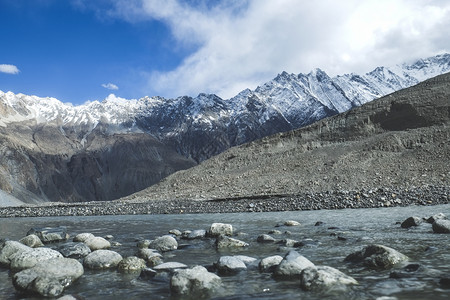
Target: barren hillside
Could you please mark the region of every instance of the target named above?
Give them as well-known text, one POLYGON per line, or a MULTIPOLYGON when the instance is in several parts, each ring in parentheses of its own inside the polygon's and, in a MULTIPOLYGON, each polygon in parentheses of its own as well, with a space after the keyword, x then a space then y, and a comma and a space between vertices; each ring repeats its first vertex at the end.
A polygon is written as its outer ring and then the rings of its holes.
POLYGON ((428 185, 449 186, 450 182, 450 72, 429 80, 410 88, 402 90, 333 117, 322 120, 304 128, 272 136, 234 148, 208 160, 193 168, 175 173, 156 185, 125 198, 139 200, 166 199, 210 199, 233 198, 304 193, 337 190, 354 190, 384 187, 399 187, 404 188, 428 185))

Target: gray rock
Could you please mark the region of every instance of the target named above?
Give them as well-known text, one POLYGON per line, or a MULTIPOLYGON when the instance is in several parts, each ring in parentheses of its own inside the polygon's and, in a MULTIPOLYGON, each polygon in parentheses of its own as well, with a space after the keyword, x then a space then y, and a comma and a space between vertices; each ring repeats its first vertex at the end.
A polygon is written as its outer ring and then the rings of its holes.
POLYGON ((279 255, 274 255, 276 256, 272 256, 264 258, 259 262, 259 270, 262 272, 273 272, 278 265, 280 264, 283 259, 283 257, 279 255))
POLYGON ((77 234, 73 239, 74 242, 83 242, 90 238, 96 237, 91 233, 79 233, 81 234, 77 234))
POLYGON ((187 239, 187 238, 192 231, 190 230, 186 230, 182 232, 181 237, 181 238, 186 239, 187 239))
POLYGON ((107 240, 101 237, 97 237, 95 236, 87 239, 84 242, 91 250, 92 251, 104 249, 107 249, 111 247, 111 243, 107 240))
POLYGON ((215 244, 217 249, 226 248, 236 248, 245 247, 249 246, 249 244, 240 240, 228 237, 229 236, 219 236, 216 240, 215 244))
POLYGON ((135 256, 131 256, 123 259, 118 265, 118 270, 122 272, 141 272, 145 267, 146 269, 146 264, 145 260, 142 259, 135 256))
MULTIPOLYGON (((294 247, 315 247, 319 245, 321 243, 312 239, 306 238, 308 239, 304 239, 294 244, 294 247)), ((338 239, 340 238, 339 236, 338 239)))
POLYGON ((149 247, 153 248, 161 252, 165 252, 169 251, 176 250, 178 246, 178 243, 175 238, 169 235, 166 235, 159 237, 154 240, 150 243, 149 247))
POLYGON ((437 214, 436 214, 432 216, 427 219, 427 223, 433 224, 436 220, 445 219, 447 219, 447 216, 443 213, 439 213, 437 214))
POLYGON ((19 240, 19 242, 23 244, 32 248, 35 248, 44 246, 44 245, 38 236, 34 234, 30 234, 32 235, 27 235, 27 236, 19 240))
POLYGON ((191 269, 179 270, 175 272, 170 281, 170 287, 171 291, 175 294, 182 295, 188 295, 192 297, 196 296, 200 298, 208 297, 210 295, 221 286, 221 281, 220 277, 213 273, 207 271, 207 269, 201 266, 197 266, 191 269))
POLYGON ((137 246, 137 247, 142 249, 144 248, 148 248, 150 245, 152 241, 147 239, 142 240, 138 241, 137 246))
POLYGON ((271 230, 267 233, 269 234, 273 234, 280 235, 283 233, 279 230, 273 229, 275 230, 271 230))
POLYGON ((246 264, 246 266, 250 265, 256 262, 258 260, 255 258, 243 255, 236 255, 233 257, 237 258, 246 264))
POLYGON ((285 256, 278 266, 275 268, 274 275, 276 278, 287 279, 291 279, 300 278, 301 272, 305 269, 309 267, 314 267, 314 264, 306 258, 295 251, 291 249, 285 256))
POLYGON ((170 272, 179 269, 183 269, 187 268, 187 265, 177 262, 167 262, 153 267, 154 270, 159 271, 168 271, 170 272))
POLYGON ((137 256, 143 259, 147 262, 148 266, 153 267, 155 266, 163 263, 162 256, 161 254, 152 249, 139 249, 137 256))
POLYGON ((284 224, 286 226, 299 226, 300 224, 299 222, 292 220, 287 220, 289 221, 285 221, 284 224))
POLYGON ((263 234, 258 236, 256 241, 260 243, 274 243, 275 241, 275 239, 271 236, 267 234, 263 234))
POLYGON ((299 241, 298 241, 291 239, 284 239, 282 240, 277 242, 277 244, 280 244, 286 247, 296 247, 297 244, 298 246, 299 241))
POLYGON ((27 234, 28 235, 34 234, 38 236, 43 243, 51 243, 55 242, 66 241, 69 237, 69 235, 66 230, 66 227, 62 226, 58 227, 53 227, 55 228, 50 227, 34 228, 30 229, 27 234))
POLYGON ((2 249, 0 251, 0 265, 3 265, 9 267, 11 263, 11 260, 15 254, 16 256, 22 252, 32 250, 33 248, 27 246, 19 242, 15 241, 6 241, 3 245, 2 249))
POLYGON ((422 219, 418 217, 414 216, 408 218, 401 223, 401 227, 404 228, 409 228, 414 226, 418 226, 422 223, 422 219))
POLYGON ((12 270, 17 271, 30 268, 34 266, 39 262, 50 260, 56 258, 63 258, 62 254, 55 250, 48 248, 32 248, 29 250, 23 251, 12 256, 10 266, 12 270))
POLYGON ((397 264, 408 260, 408 257, 397 251, 391 248, 381 245, 373 244, 365 247, 361 250, 351 254, 346 257, 344 261, 356 263, 361 263, 370 268, 379 269, 387 269, 392 267, 397 264))
POLYGON ((96 250, 87 255, 84 260, 84 266, 90 269, 104 269, 113 268, 117 266, 123 258, 119 253, 109 250, 96 250))
POLYGON ((114 236, 112 235, 107 235, 103 237, 105 238, 103 239, 109 240, 107 241, 114 239, 114 236))
POLYGON ((182 232, 180 230, 176 229, 172 229, 171 231, 170 229, 168 233, 171 234, 175 235, 176 236, 181 236, 182 234, 182 232))
POLYGON ((189 233, 186 238, 190 240, 195 239, 200 239, 205 237, 206 235, 206 230, 198 229, 200 230, 194 230, 189 233))
POLYGON ((247 267, 243 261, 236 257, 232 256, 221 256, 215 264, 215 266, 220 274, 234 274, 236 273, 247 269, 247 267))
POLYGON ((77 279, 83 275, 84 271, 83 266, 77 260, 68 258, 57 258, 37 263, 34 267, 16 273, 13 277, 13 283, 16 289, 31 293, 36 293, 45 297, 56 297, 62 294, 65 288, 69 286, 77 279))
POLYGON ((434 232, 437 233, 450 233, 450 220, 441 219, 437 219, 433 224, 432 227, 434 232))
POLYGON ((344 289, 348 285, 358 284, 358 282, 353 278, 334 268, 327 266, 318 266, 316 267, 309 267, 305 269, 301 272, 300 279, 300 284, 303 289, 306 290, 320 291, 321 292, 333 290, 339 290, 344 289))
POLYGON ((220 235, 231 236, 233 233, 233 228, 231 224, 217 223, 213 223, 208 231, 208 235, 211 236, 215 237, 220 235))
POLYGON ((56 249, 58 251, 65 257, 70 258, 74 258, 76 259, 84 257, 91 253, 91 249, 85 244, 81 242, 71 242, 58 246, 56 249))

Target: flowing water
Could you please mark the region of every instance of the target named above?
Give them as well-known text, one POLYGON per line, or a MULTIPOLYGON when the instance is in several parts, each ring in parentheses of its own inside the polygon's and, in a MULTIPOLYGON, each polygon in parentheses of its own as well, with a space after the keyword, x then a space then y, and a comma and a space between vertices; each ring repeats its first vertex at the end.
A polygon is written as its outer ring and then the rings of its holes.
MULTIPOLYGON (((259 259, 277 254, 282 256, 290 250, 274 244, 257 244, 256 237, 273 229, 292 232, 273 236, 278 239, 288 238, 296 240, 310 238, 318 243, 296 250, 317 265, 326 265, 334 267, 358 280, 359 285, 350 287, 346 290, 330 294, 302 291, 298 281, 280 281, 273 279, 269 273, 260 273, 256 267, 232 276, 222 276, 223 289, 212 296, 216 299, 374 299, 384 296, 390 296, 394 299, 450 299, 450 290, 439 284, 439 278, 450 275, 450 234, 434 234, 430 224, 425 223, 415 228, 403 229, 395 223, 413 215, 427 217, 440 212, 450 215, 450 204, 424 207, 414 206, 403 208, 359 209, 258 213, 178 215, 153 215, 73 217, 23 218, 0 219, 0 238, 21 239, 31 227, 66 226, 71 236, 84 232, 90 232, 98 236, 113 235, 115 240, 123 245, 112 248, 124 257, 134 255, 136 251, 136 241, 140 239, 151 239, 167 233, 171 229, 187 230, 206 229, 214 222, 231 223, 238 234, 236 237, 249 243, 249 248, 232 252, 215 250, 212 240, 181 240, 179 244, 189 244, 190 246, 164 254, 164 262, 175 261, 190 265, 212 265, 221 255, 248 255, 259 259), (405 279, 389 279, 391 270, 379 271, 370 270, 342 262, 347 255, 371 243, 382 244, 393 248, 408 256, 411 263, 418 263, 427 269, 405 279), (275 228, 275 225, 286 220, 300 221, 301 226, 275 228), (323 225, 315 226, 316 221, 323 221, 323 225), (346 240, 337 238, 345 236, 346 240)), ((153 279, 142 279, 137 275, 119 273, 115 271, 91 271, 86 269, 84 275, 73 285, 65 290, 65 294, 77 294, 87 299, 177 299, 170 293, 168 276, 159 276, 153 279)), ((35 299, 19 293, 12 287, 10 271, 0 267, 0 299, 35 299)))

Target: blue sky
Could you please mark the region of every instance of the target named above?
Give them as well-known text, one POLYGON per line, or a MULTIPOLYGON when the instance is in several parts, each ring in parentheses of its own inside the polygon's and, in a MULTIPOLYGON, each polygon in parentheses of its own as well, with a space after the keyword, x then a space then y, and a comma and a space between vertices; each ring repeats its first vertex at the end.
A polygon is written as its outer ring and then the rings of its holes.
POLYGON ((174 97, 184 95, 196 96, 200 92, 215 93, 224 98, 230 98, 246 87, 253 89, 284 71, 295 73, 306 73, 317 66, 332 75, 354 72, 366 72, 379 65, 390 65, 450 51, 450 39, 448 33, 450 26, 450 1, 438 0, 372 0, 363 1, 241 0, 208 1, 196 0, 185 1, 169 0, 0 0, 0 90, 56 98, 64 102, 80 104, 88 100, 101 100, 111 93, 127 99, 154 96, 174 97))

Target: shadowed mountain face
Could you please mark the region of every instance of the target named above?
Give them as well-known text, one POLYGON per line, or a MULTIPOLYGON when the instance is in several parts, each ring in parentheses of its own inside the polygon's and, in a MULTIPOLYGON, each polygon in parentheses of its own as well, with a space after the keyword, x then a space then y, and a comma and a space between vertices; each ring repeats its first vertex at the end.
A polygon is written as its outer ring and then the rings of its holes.
MULTIPOLYGON (((285 72, 254 90, 244 90, 233 98, 224 100, 215 95, 201 94, 194 98, 185 96, 174 99, 165 99, 161 97, 147 97, 137 100, 126 100, 111 95, 102 102, 95 101, 78 106, 65 104, 55 99, 0 92, 0 191, 0 206, 3 198, 10 203, 16 203, 18 199, 25 202, 58 201, 66 202, 81 201, 112 200, 138 191, 158 182, 173 172, 191 167, 234 146, 239 145, 281 132, 288 132, 371 101, 376 98, 412 85, 430 77, 450 71, 450 53, 416 61, 413 65, 402 65, 390 68, 380 67, 364 75, 348 74, 331 78, 319 68, 307 74, 289 74, 285 72)), ((408 103, 400 103, 369 117, 367 127, 355 126, 359 130, 368 130, 376 124, 381 124, 378 129, 386 131, 411 129, 427 126, 429 120, 420 115, 414 115, 415 108, 408 103)), ((344 139, 354 139, 353 125, 345 123, 344 139)), ((344 125, 326 123, 322 137, 340 135, 334 131, 328 132, 330 126, 344 125)), ((262 168, 265 172, 261 176, 269 176, 271 170, 262 168)), ((253 161, 241 161, 246 165, 252 165, 253 161)), ((256 162, 259 158, 247 157, 256 162)))
POLYGON ((105 134, 105 126, 98 126, 88 137, 85 144, 82 148, 77 139, 72 140, 70 135, 63 134, 60 129, 52 126, 37 127, 31 126, 21 126, 10 130, 15 130, 13 136, 4 132, 0 129, 0 139, 1 143, 0 154, 0 189, 25 202, 32 203, 44 200, 69 202, 82 201, 110 200, 125 196, 156 183, 162 178, 178 170, 191 167, 196 164, 191 160, 182 156, 169 147, 147 134, 141 133, 115 134, 105 134))
POLYGON ((300 129, 267 137, 261 140, 230 149, 188 170, 178 172, 168 177, 158 184, 125 199, 204 199, 244 197, 338 190, 354 190, 384 187, 416 187, 430 184, 444 186, 450 186, 450 73, 426 81, 413 87, 405 89, 333 117, 327 118, 300 129))

